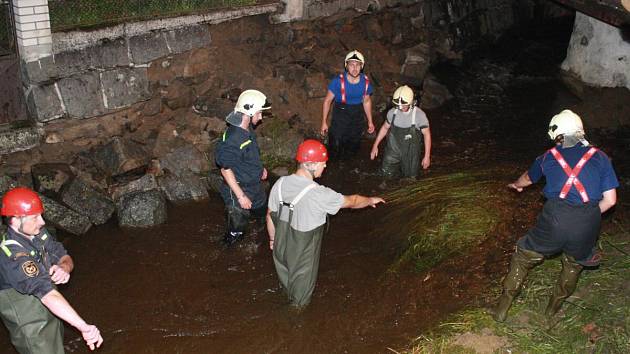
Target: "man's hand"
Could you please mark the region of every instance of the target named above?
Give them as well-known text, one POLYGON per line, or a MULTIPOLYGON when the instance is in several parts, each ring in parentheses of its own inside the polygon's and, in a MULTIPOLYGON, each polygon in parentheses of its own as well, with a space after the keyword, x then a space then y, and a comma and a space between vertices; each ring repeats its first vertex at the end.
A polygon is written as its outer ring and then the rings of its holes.
POLYGON ((328 131, 329 128, 327 123, 325 122, 324 121, 321 125, 320 129, 320 133, 322 137, 327 135, 328 131))
POLYGON ((263 167, 262 177, 261 175, 261 180, 266 180, 268 176, 268 172, 265 167, 264 169, 263 167))
POLYGON ((65 270, 57 265, 53 265, 50 269, 49 272, 51 279, 54 284, 64 284, 68 282, 70 278, 70 274, 65 270))
POLYGON ((86 324, 81 330, 82 336, 84 340, 90 349, 90 350, 94 350, 95 348, 99 348, 102 343, 103 343, 103 339, 97 327, 93 325, 86 324))
POLYGON ((367 132, 370 134, 373 134, 375 130, 375 127, 373 123, 372 122, 368 122, 368 128, 367 132))
POLYGON ((523 189, 522 187, 517 187, 515 183, 510 183, 512 184, 508 184, 508 188, 514 189, 515 190, 522 193, 523 189))
POLYGON ((430 158, 428 157, 424 157, 422 161, 422 165, 423 169, 428 169, 430 165, 430 158))
POLYGON ((374 145, 371 150, 370 157, 371 160, 374 160, 378 155, 379 150, 377 145, 374 145))
POLYGON ((369 205, 374 208, 376 208, 376 205, 380 203, 385 203, 384 199, 383 199, 379 197, 369 197, 369 205))
POLYGON ((252 203, 250 199, 245 194, 238 198, 239 205, 244 209, 251 209, 252 203))

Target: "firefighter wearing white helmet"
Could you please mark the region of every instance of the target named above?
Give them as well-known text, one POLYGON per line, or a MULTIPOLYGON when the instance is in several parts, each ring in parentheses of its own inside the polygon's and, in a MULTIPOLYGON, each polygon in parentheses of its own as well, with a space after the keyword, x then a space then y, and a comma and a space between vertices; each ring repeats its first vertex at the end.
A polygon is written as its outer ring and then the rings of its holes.
POLYGON ((413 90, 409 86, 405 85, 397 88, 394 93, 392 99, 395 106, 388 111, 385 121, 381 127, 373 144, 369 157, 373 160, 379 155, 379 144, 387 135, 387 143, 383 154, 381 172, 386 177, 393 177, 399 174, 403 177, 415 178, 418 174, 420 164, 423 169, 429 169, 432 143, 428 117, 415 103, 413 90))
POLYGON ((364 56, 358 50, 353 50, 346 55, 344 62, 345 72, 334 77, 329 84, 326 96, 323 103, 322 114, 322 119, 320 131, 321 135, 328 137, 329 149, 332 157, 346 158, 354 156, 358 151, 366 120, 367 120, 367 132, 371 134, 375 131, 372 116, 372 105, 371 96, 373 92, 373 88, 367 75, 363 73, 365 62, 364 56), (332 106, 332 118, 329 130, 328 117, 332 106))
POLYGON ((254 128, 262 119, 262 111, 271 108, 263 92, 255 90, 246 90, 241 93, 233 111, 226 118, 228 126, 218 143, 215 152, 215 163, 220 167, 223 181, 220 192, 225 204, 227 219, 227 225, 224 237, 224 242, 227 246, 231 246, 244 237, 248 221, 250 217, 264 218, 266 197, 262 183, 267 177, 267 170, 263 167, 257 142, 254 128))
POLYGON ((546 257, 561 254, 562 269, 545 311, 546 317, 551 318, 557 313, 565 299, 574 292, 580 274, 584 266, 597 266, 600 257, 596 251, 596 242, 600 232, 601 214, 610 209, 617 201, 616 189, 619 184, 610 160, 605 153, 590 145, 584 138, 584 130, 581 118, 570 110, 564 110, 552 118, 549 127, 548 135, 554 142, 554 146, 536 159, 529 169, 507 187, 520 192, 526 187, 538 181, 544 176, 546 181, 543 191, 547 199, 534 227, 518 240, 515 252, 512 257, 509 270, 503 281, 503 291, 496 305, 491 311, 495 320, 504 321, 511 305, 530 269, 543 262, 546 257))

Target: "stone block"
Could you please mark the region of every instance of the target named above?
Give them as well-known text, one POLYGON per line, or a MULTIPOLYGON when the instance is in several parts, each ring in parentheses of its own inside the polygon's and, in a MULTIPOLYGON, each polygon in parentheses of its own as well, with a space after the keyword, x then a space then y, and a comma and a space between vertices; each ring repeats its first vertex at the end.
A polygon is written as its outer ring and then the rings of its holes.
POLYGON ((74 178, 61 193, 61 198, 63 202, 72 209, 77 212, 88 217, 93 224, 99 225, 107 222, 115 210, 115 205, 107 196, 90 186, 79 178, 74 178))
POLYGON ((307 76, 304 84, 307 95, 310 98, 320 98, 325 97, 327 91, 326 90, 327 85, 326 78, 324 74, 320 72, 307 76))
POLYGON ((81 235, 86 233, 92 225, 89 218, 86 216, 68 208, 53 200, 45 196, 41 196, 42 201, 45 211, 43 215, 46 222, 59 229, 61 229, 69 233, 76 235, 81 235))
POLYGON ((41 136, 35 127, 24 127, 22 128, 0 129, 0 155, 5 154, 9 154, 15 152, 28 150, 39 145, 41 136))
POLYGON ((40 86, 36 85, 32 86, 27 96, 27 108, 32 118, 39 122, 46 122, 60 118, 65 114, 54 84, 45 84, 40 86))
POLYGON ((143 146, 138 143, 128 140, 124 140, 119 137, 114 137, 111 141, 104 145, 97 147, 92 153, 90 157, 96 166, 110 176, 115 176, 146 166, 149 161, 149 157, 143 146))
POLYGON ((111 197, 116 203, 124 195, 125 195, 137 192, 142 192, 159 189, 159 184, 158 186, 157 180, 153 174, 147 174, 139 178, 123 184, 114 185, 110 186, 109 191, 111 197))
POLYGON ((119 225, 126 227, 148 227, 164 223, 167 218, 167 208, 165 198, 161 191, 155 190, 139 191, 123 195, 117 203, 117 212, 119 225))
POLYGON ((449 100, 453 98, 452 94, 450 92, 447 87, 438 82, 435 78, 431 77, 427 77, 424 81, 423 86, 423 94, 421 100, 421 108, 434 109, 439 107, 449 100))
POLYGON ((201 152, 191 145, 188 145, 177 148, 160 159, 160 165, 163 170, 167 170, 176 175, 185 175, 191 173, 199 173, 208 171, 209 165, 207 158, 201 152))
POLYGON ((24 81, 31 84, 42 83, 49 81, 53 78, 58 76, 57 67, 54 62, 53 55, 44 57, 37 60, 28 62, 23 60, 20 65, 22 76, 24 81))
POLYGON ((172 53, 182 53, 190 50, 207 46, 211 43, 211 37, 208 25, 202 24, 200 25, 196 25, 179 28, 169 31, 164 34, 167 43, 172 53))
POLYGON ((163 33, 158 31, 159 32, 152 32, 143 34, 129 38, 129 47, 134 64, 146 64, 154 60, 165 56, 169 54, 169 50, 165 39, 163 33))
POLYGON ((137 102, 143 101, 149 99, 151 95, 149 83, 147 77, 147 72, 146 68, 122 68, 101 73, 100 77, 104 92, 104 104, 106 108, 113 109, 125 107, 137 102))
POLYGON ((71 118, 86 118, 105 114, 106 110, 103 104, 102 93, 98 72, 86 72, 86 73, 59 80, 57 84, 65 105, 67 113, 71 118))
POLYGON ((205 184, 198 176, 190 174, 188 175, 179 176, 169 173, 167 173, 162 176, 158 177, 158 183, 165 194, 167 199, 172 202, 198 201, 208 199, 209 197, 205 184))
POLYGON ((129 66, 130 62, 127 41, 123 38, 117 38, 112 40, 104 39, 97 44, 86 49, 90 60, 90 65, 95 68, 101 68, 105 69, 115 67, 120 67, 129 66))
POLYGON ((59 196, 60 192, 66 183, 74 178, 74 176, 69 165, 62 163, 42 163, 40 164, 36 164, 31 167, 31 173, 33 180, 34 189, 38 192, 53 198, 59 196))

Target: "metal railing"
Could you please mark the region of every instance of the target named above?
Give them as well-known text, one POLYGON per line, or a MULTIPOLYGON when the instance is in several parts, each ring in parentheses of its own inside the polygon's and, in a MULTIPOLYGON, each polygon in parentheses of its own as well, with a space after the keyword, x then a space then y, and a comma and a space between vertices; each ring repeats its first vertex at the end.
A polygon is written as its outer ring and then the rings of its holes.
POLYGON ((52 31, 64 31, 77 28, 102 27, 125 22, 203 13, 222 8, 230 8, 254 5, 265 1, 255 0, 49 0, 49 8, 52 31))

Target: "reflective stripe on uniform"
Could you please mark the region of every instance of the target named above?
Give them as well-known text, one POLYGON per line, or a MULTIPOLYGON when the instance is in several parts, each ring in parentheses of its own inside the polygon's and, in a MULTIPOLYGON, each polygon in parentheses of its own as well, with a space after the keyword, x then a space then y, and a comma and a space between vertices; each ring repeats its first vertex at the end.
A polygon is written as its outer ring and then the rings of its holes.
POLYGON ((251 143, 252 143, 252 140, 249 140, 248 138, 248 140, 244 142, 240 145, 240 148, 241 150, 245 147, 251 143))
POLYGON ((586 163, 597 151, 596 147, 591 147, 581 158, 573 169, 572 169, 555 147, 549 150, 550 152, 560 165, 568 177, 559 195, 560 199, 565 199, 570 190, 571 186, 575 186, 584 203, 588 203, 589 201, 588 195, 583 185, 578 178, 582 168, 586 163))
MULTIPOLYGON (((16 245, 21 247, 23 248, 25 247, 18 242, 14 240, 7 240, 5 239, 6 235, 3 235, 3 239, 1 243, 0 242, 0 247, 7 256, 7 257, 11 257, 12 256, 12 252, 10 250, 7 246, 8 245, 16 245)), ((32 250, 31 253, 33 253, 32 250)))

